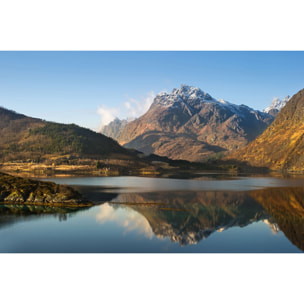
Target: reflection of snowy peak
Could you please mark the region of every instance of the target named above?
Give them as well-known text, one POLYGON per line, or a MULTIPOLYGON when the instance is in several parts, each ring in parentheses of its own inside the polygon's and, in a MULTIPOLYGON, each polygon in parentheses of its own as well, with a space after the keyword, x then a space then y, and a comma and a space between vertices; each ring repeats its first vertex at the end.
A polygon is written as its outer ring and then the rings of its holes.
POLYGON ((290 96, 288 95, 282 100, 276 97, 273 100, 270 106, 263 110, 264 113, 267 113, 271 115, 276 116, 280 110, 284 107, 289 100, 290 98, 290 96))
MULTIPOLYGON (((244 215, 231 220, 224 224, 220 225, 216 225, 212 227, 204 227, 204 225, 196 224, 188 226, 178 227, 171 223, 160 223, 156 226, 152 226, 152 229, 156 236, 161 239, 167 237, 173 242, 178 242, 181 247, 189 245, 194 245, 207 238, 213 233, 216 232, 220 233, 230 228, 235 227, 244 227, 260 220, 267 221, 264 217, 268 216, 260 212, 255 214, 252 218, 248 218, 246 222, 244 220, 244 215)), ((276 224, 274 223, 270 228, 275 230, 276 224)))
POLYGON ((208 192, 182 191, 174 192, 160 191, 162 192, 134 193, 124 193, 115 198, 115 201, 124 202, 137 202, 132 204, 128 203, 128 207, 136 211, 138 215, 141 215, 147 220, 139 222, 145 222, 147 226, 151 227, 154 235, 161 239, 168 238, 173 242, 179 243, 180 247, 199 243, 199 242, 217 231, 221 232, 232 227, 244 227, 254 222, 261 220, 268 219, 269 215, 264 212, 262 207, 254 201, 245 193, 206 191, 208 192))
POLYGON ((276 223, 270 218, 271 219, 267 219, 263 220, 264 223, 268 225, 274 234, 277 234, 280 230, 280 229, 277 223, 276 223))

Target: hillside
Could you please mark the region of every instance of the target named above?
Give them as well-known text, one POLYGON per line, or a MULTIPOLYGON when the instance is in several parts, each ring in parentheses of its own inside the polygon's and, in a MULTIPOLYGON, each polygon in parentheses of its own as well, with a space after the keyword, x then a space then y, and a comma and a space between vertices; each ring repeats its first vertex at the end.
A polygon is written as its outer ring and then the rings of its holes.
POLYGON ((304 114, 304 88, 291 98, 280 112, 272 124, 255 140, 242 149, 230 155, 228 159, 232 160, 235 159, 246 162, 252 166, 267 167, 273 170, 302 171, 304 168, 304 126, 303 122, 304 114))
POLYGON ((217 100, 212 97, 198 88, 182 85, 180 89, 175 89, 169 94, 165 93, 161 93, 157 95, 149 110, 142 116, 130 122, 124 127, 120 133, 114 132, 114 126, 117 130, 117 122, 112 124, 113 130, 109 127, 104 131, 106 135, 118 134, 115 137, 122 146, 129 148, 133 148, 148 154, 152 153, 174 159, 184 159, 190 161, 201 161, 205 160, 211 156, 228 151, 232 151, 244 146, 261 134, 274 119, 271 115, 254 110, 244 105, 236 105, 223 100, 217 100))
POLYGON ((2 171, 9 172, 35 170, 38 168, 43 171, 50 170, 81 170, 86 171, 98 170, 99 173, 110 174, 117 174, 127 170, 142 170, 146 168, 151 167, 151 163, 138 158, 136 152, 128 150, 122 147, 114 140, 99 133, 78 126, 74 124, 63 124, 45 121, 40 119, 28 117, 0 107, 0 166, 2 171))
POLYGON ((35 155, 42 154, 57 154, 80 153, 88 155, 99 155, 113 153, 126 153, 126 150, 119 146, 119 144, 113 140, 100 134, 73 124, 67 125, 58 123, 48 122, 38 119, 24 116, 0 107, 0 152, 2 158, 18 159, 20 154, 35 155))

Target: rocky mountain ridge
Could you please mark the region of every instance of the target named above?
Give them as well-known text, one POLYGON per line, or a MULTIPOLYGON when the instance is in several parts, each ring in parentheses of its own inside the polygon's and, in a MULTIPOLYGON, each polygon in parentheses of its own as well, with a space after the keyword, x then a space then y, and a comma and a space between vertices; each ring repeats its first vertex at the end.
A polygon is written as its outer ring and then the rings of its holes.
MULTIPOLYGON (((156 96, 149 110, 142 116, 130 122, 116 135, 115 139, 123 146, 129 148, 133 148, 148 154, 155 154, 168 157, 174 159, 183 159, 191 161, 202 161, 213 155, 227 151, 232 151, 244 146, 261 134, 274 119, 271 115, 253 109, 245 105, 236 105, 222 99, 217 100, 209 94, 204 92, 200 89, 192 86, 182 85, 179 89, 175 89, 170 93, 161 93, 156 96)), ((110 136, 110 125, 108 131, 104 134, 110 136)))

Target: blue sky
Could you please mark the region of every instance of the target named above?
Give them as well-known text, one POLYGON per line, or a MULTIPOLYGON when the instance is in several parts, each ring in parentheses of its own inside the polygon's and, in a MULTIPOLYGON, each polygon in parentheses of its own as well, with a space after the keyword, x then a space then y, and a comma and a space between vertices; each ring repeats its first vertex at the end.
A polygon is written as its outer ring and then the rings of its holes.
POLYGON ((294 51, 289 52, 269 51, 216 51, 119 51, 115 52, 105 51, 78 52, 74 51, 42 52, 9 52, 1 51, 0 56, 0 105, 27 115, 53 121, 67 123, 73 123, 96 130, 100 127, 101 121, 107 121, 116 116, 123 118, 134 115, 139 115, 146 110, 155 95, 161 91, 171 92, 173 88, 178 88, 182 84, 197 86, 217 99, 221 98, 236 104, 245 104, 255 109, 262 110, 268 106, 274 97, 284 98, 285 96, 294 94, 304 87, 304 52, 294 51))

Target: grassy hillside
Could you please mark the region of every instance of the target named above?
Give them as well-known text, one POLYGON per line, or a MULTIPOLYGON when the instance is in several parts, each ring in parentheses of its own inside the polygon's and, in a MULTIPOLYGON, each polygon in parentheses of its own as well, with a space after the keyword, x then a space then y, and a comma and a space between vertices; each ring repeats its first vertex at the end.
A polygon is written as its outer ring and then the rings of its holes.
POLYGON ((229 159, 242 161, 254 166, 267 167, 273 170, 302 171, 304 170, 304 90, 301 90, 290 99, 278 115, 273 123, 255 140, 235 153, 229 156, 229 159))
POLYGON ((19 159, 25 156, 34 156, 48 154, 57 154, 61 155, 68 154, 80 153, 87 156, 106 155, 113 153, 128 153, 117 142, 105 136, 87 129, 78 126, 74 124, 69 125, 44 121, 39 119, 32 118, 0 108, 0 153, 2 158, 11 160, 14 159, 19 159))
POLYGON ((90 155, 105 155, 111 153, 126 153, 125 149, 121 147, 113 140, 100 134, 78 126, 74 124, 68 125, 46 122, 44 126, 29 130, 28 137, 30 140, 23 142, 23 149, 29 151, 37 151, 48 154, 57 153, 65 154, 68 153, 80 153, 90 155), (31 139, 39 139, 39 141, 33 140, 31 139))
POLYGON ((0 167, 2 171, 9 172, 28 172, 39 171, 44 174, 47 170, 61 172, 65 171, 82 172, 87 173, 96 170, 96 174, 104 174, 109 175, 126 173, 130 170, 134 171, 139 170, 147 172, 155 170, 149 161, 138 158, 136 152, 123 148, 114 140, 101 134, 85 128, 80 127, 74 124, 64 124, 44 121, 40 119, 32 118, 0 107, 0 167))

